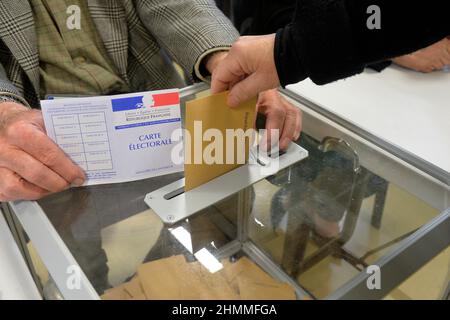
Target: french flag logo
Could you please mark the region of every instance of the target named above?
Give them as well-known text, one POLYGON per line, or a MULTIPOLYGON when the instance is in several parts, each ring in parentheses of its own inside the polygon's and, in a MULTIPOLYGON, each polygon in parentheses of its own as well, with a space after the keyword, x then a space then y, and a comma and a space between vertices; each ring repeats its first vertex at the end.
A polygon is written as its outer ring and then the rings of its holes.
POLYGON ((180 103, 180 99, 179 94, 178 92, 172 92, 168 93, 164 93, 151 95, 153 99, 153 107, 157 108, 158 107, 177 105, 180 103))
POLYGON ((179 92, 163 92, 161 93, 148 93, 143 95, 132 97, 112 99, 112 104, 113 112, 117 112, 133 110, 146 109, 148 110, 153 108, 164 107, 170 106, 179 105, 180 101, 179 92))

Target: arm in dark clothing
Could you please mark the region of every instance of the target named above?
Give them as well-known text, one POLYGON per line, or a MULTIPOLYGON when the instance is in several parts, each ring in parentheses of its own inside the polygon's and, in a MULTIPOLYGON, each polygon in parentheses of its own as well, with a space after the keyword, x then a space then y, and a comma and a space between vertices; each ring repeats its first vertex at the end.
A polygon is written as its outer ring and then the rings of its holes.
POLYGON ((444 38, 450 34, 450 20, 448 16, 450 9, 450 1, 431 1, 426 4, 404 0, 298 0, 293 22, 277 32, 275 47, 275 61, 280 81, 283 86, 300 81, 308 77, 317 84, 324 84, 360 73, 367 64, 384 60, 412 52, 436 42, 444 38), (381 30, 370 30, 367 26, 367 20, 371 14, 367 13, 367 8, 372 5, 378 5, 381 10, 381 30))
POLYGON ((296 0, 276 0, 248 1, 243 1, 238 1, 241 3, 246 3, 252 6, 253 20, 248 30, 245 34, 248 35, 260 35, 273 33, 292 22, 296 6, 296 0))

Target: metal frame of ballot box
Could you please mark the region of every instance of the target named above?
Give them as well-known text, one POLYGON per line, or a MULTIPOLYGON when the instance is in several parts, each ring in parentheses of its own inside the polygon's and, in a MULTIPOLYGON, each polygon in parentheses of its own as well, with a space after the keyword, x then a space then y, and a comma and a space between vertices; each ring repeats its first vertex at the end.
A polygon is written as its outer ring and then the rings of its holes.
MULTIPOLYGON (((322 112, 299 97, 288 94, 286 98, 303 110, 304 129, 320 141, 327 136, 341 138, 350 143, 357 153, 362 164, 376 174, 382 174, 409 192, 419 197, 436 208, 440 208, 442 213, 396 244, 393 250, 373 264, 379 266, 383 277, 381 290, 369 290, 366 285, 366 280, 369 274, 364 270, 328 297, 330 299, 377 299, 383 297, 450 245, 450 209, 443 207, 442 199, 450 199, 450 191, 447 184, 443 183, 441 174, 434 176, 433 168, 419 171, 414 163, 405 161, 405 155, 398 154, 399 150, 391 148, 380 148, 380 144, 361 130, 350 130, 347 125, 322 112), (379 151, 374 154, 373 150, 379 151)), ((19 235, 16 240, 20 243, 26 257, 30 259, 26 252, 26 234, 44 263, 61 294, 64 299, 99 299, 98 295, 85 275, 80 268, 81 285, 78 290, 70 290, 66 284, 68 271, 78 264, 38 203, 34 201, 20 201, 4 204, 4 212, 19 235)), ((217 259, 232 257, 239 252, 243 252, 263 269, 276 279, 291 284, 295 289, 299 299, 314 297, 294 279, 287 274, 268 254, 252 241, 247 230, 252 203, 252 192, 251 183, 264 179, 263 175, 239 185, 243 189, 237 193, 238 201, 237 238, 219 249, 217 259)), ((208 89, 207 84, 197 84, 180 90, 181 97, 187 98, 208 89)), ((183 211, 181 215, 171 219, 167 216, 161 218, 167 222, 179 220, 201 208, 206 204, 183 211)), ((287 157, 280 156, 280 162, 286 161, 286 167, 299 160, 299 156, 289 157, 294 153, 302 151, 295 147, 287 157)), ((157 196, 162 196, 183 186, 182 181, 178 181, 175 185, 161 189, 157 196)), ((164 207, 170 207, 173 202, 159 198, 164 207)), ((28 263, 33 276, 33 264, 31 260, 28 263)), ((171 199, 183 199, 182 194, 171 199)), ((148 203, 154 205, 153 199, 147 199, 148 203)))

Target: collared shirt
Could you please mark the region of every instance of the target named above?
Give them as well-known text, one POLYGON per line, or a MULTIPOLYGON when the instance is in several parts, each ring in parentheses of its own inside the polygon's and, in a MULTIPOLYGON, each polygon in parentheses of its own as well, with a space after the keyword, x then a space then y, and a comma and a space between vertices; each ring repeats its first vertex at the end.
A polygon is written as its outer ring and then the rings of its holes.
POLYGON ((57 1, 43 0, 30 0, 34 15, 38 46, 40 65, 40 94, 42 99, 46 94, 89 95, 100 95, 112 93, 129 91, 128 86, 118 74, 104 47, 101 39, 92 20, 85 0, 61 0, 57 1))

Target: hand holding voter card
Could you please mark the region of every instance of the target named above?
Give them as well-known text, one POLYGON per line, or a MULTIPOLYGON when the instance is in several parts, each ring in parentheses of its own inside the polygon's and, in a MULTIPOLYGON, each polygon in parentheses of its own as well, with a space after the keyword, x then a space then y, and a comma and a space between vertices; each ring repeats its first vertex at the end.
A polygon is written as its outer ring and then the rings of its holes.
POLYGON ((246 131, 254 127, 256 99, 249 101, 236 108, 229 108, 226 103, 227 92, 188 102, 186 108, 186 132, 181 129, 180 100, 178 89, 166 90, 110 96, 56 99, 42 101, 42 108, 47 134, 86 174, 87 179, 85 185, 92 185, 133 181, 178 172, 185 170, 187 190, 194 188, 243 164, 248 160, 248 148, 251 143, 251 138, 246 131), (244 148, 237 146, 227 147, 226 130, 241 130, 244 134, 244 148))
POLYGON ((165 90, 161 91, 110 96, 58 99, 42 101, 42 109, 47 133, 72 160, 85 171, 87 179, 86 185, 113 183, 132 181, 182 171, 183 164, 174 165, 171 160, 171 154, 174 143, 171 139, 172 132, 181 128, 181 121, 178 90, 165 90))

